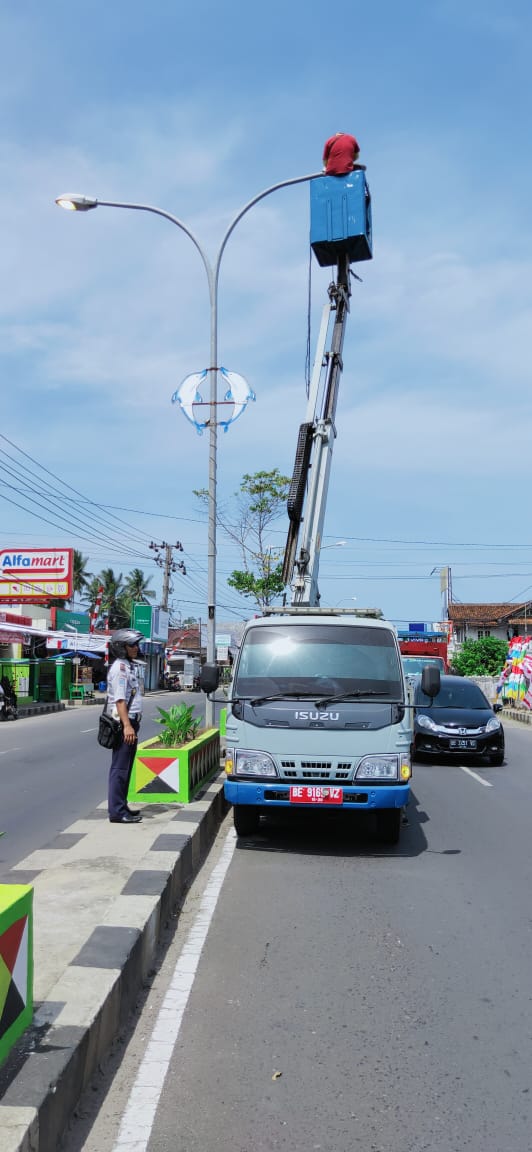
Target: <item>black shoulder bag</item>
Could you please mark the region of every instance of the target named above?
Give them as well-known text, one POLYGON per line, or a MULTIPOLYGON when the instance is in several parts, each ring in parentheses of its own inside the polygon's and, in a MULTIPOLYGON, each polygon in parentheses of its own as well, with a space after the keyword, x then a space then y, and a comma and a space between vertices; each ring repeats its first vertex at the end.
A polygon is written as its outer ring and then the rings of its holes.
MULTIPOLYGON (((107 711, 108 698, 106 698, 104 709, 100 715, 97 736, 98 743, 104 748, 114 750, 121 744, 123 730, 121 721, 111 716, 107 711)), ((127 704, 128 714, 134 693, 132 693, 127 704)))

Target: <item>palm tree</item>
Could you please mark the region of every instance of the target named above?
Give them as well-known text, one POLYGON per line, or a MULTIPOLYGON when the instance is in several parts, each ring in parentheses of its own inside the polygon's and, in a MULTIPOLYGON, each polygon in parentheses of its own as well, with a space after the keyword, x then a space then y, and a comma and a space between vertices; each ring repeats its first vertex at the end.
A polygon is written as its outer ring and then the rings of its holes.
POLYGON ((150 579, 145 577, 141 569, 135 568, 129 574, 126 580, 124 591, 127 598, 133 603, 148 603, 150 599, 154 598, 156 594, 154 590, 149 587, 150 579))
POLYGON ((94 610, 96 601, 101 583, 100 576, 93 576, 87 586, 87 598, 89 605, 89 610, 91 614, 94 610))
POLYGON ((87 572, 86 568, 89 558, 84 556, 79 550, 74 549, 73 560, 73 572, 72 593, 71 602, 73 602, 76 593, 80 594, 80 599, 83 600, 90 587, 91 574, 87 572))
MULTIPOLYGON (((102 615, 107 615, 110 629, 128 626, 130 617, 129 607, 126 603, 125 590, 123 586, 123 579, 122 574, 116 575, 112 569, 103 569, 97 578, 96 592, 99 586, 103 586, 103 593, 101 607, 102 615)), ((92 593, 94 581, 90 585, 92 593)))

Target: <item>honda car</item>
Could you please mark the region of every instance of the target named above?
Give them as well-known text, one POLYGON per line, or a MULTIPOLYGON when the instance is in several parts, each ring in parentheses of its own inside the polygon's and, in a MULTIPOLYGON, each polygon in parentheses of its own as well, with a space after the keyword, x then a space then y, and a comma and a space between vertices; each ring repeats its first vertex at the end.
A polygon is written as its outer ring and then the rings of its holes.
POLYGON ((423 755, 453 757, 472 756, 479 759, 488 759, 491 764, 499 766, 504 762, 504 729, 496 713, 502 709, 502 705, 497 703, 492 707, 478 685, 472 681, 458 676, 442 675, 439 690, 432 698, 423 691, 421 681, 417 684, 414 694, 414 754, 420 759, 423 755))

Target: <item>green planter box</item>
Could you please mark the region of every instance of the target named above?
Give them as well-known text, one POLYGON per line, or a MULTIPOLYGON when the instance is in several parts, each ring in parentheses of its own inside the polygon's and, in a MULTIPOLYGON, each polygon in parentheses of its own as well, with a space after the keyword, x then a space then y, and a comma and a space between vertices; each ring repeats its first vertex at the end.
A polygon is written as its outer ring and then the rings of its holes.
POLYGON ((227 709, 228 708, 224 707, 220 710, 219 723, 219 727, 220 735, 225 737, 226 733, 227 709))
POLYGON ((31 1022, 33 1013, 33 930, 32 909, 33 887, 24 885, 0 885, 0 1064, 4 1061, 13 1045, 31 1022))
POLYGON ((160 738, 155 737, 138 745, 130 780, 128 801, 139 803, 189 803, 199 790, 220 768, 220 741, 218 729, 209 729, 187 744, 177 748, 154 747, 160 738))

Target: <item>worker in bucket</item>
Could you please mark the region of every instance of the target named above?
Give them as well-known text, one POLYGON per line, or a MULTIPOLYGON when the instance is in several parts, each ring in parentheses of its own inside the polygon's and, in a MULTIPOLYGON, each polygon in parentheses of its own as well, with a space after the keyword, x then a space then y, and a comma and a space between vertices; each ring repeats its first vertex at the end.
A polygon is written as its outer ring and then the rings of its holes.
POLYGON ((338 132, 326 141, 323 152, 323 172, 328 175, 334 175, 338 176, 345 175, 354 170, 365 170, 365 166, 357 163, 360 152, 359 144, 354 136, 343 132, 338 132))

